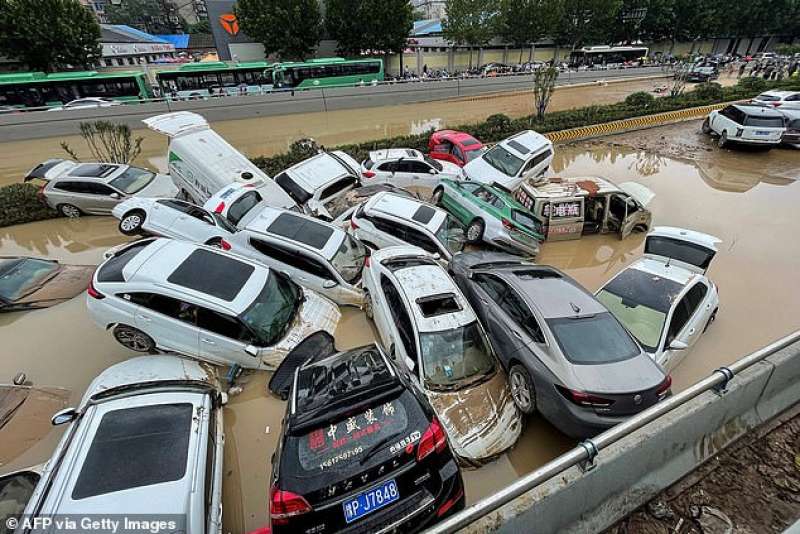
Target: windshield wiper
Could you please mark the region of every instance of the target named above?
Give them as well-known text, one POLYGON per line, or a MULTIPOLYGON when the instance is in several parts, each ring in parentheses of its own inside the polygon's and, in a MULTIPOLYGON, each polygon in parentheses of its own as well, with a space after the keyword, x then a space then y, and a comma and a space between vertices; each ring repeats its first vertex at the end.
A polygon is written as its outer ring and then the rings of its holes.
POLYGON ((395 432, 382 440, 369 449, 367 451, 363 458, 360 460, 359 464, 362 465, 377 451, 394 439, 400 432, 395 432))

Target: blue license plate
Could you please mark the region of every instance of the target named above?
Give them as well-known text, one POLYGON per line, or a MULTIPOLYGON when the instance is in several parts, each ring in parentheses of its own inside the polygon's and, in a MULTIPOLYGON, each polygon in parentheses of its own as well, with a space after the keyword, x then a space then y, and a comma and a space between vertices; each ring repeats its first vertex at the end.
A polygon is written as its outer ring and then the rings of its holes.
POLYGON ((396 482, 392 479, 384 483, 354 497, 346 501, 342 504, 344 511, 345 519, 348 524, 360 518, 386 506, 399 499, 399 493, 396 482))
POLYGON ((767 135, 769 135, 772 133, 769 131, 755 131, 756 136, 757 135, 761 135, 763 136, 767 135))

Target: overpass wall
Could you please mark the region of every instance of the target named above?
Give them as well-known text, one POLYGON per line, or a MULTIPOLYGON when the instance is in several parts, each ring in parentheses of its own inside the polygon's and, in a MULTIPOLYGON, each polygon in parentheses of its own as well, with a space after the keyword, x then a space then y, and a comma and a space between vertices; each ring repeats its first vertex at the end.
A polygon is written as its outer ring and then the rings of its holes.
POLYGON ((604 530, 692 471, 738 438, 796 404, 800 401, 800 341, 773 355, 735 376, 724 393, 706 392, 602 451, 595 460, 595 467, 586 471, 573 467, 472 524, 466 531, 475 533, 490 531, 509 533, 530 532, 543 533, 586 533, 604 530))

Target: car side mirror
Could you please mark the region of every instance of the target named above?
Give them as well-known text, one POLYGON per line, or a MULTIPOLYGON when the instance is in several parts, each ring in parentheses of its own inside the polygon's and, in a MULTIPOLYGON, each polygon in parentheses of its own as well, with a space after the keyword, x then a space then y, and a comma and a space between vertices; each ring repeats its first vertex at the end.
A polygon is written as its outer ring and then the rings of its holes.
POLYGON ((439 253, 435 253, 432 255, 433 259, 437 261, 441 259, 441 255, 439 253))
POLYGON ((688 344, 682 341, 676 339, 671 342, 669 346, 670 351, 671 350, 679 350, 677 351, 689 349, 688 348, 688 344))
POLYGON ((51 421, 52 426, 58 426, 67 423, 72 422, 78 415, 77 411, 74 407, 70 407, 61 410, 57 412, 52 416, 51 421))
POLYGON ((332 280, 324 280, 321 286, 325 289, 331 289, 337 286, 338 284, 336 281, 332 280))
POLYGON ((429 174, 435 175, 436 173, 437 175, 437 171, 434 169, 429 169, 429 174))
POLYGON ((119 193, 114 192, 109 195, 111 199, 120 199, 121 197, 119 193))
POLYGON ((247 345, 244 349, 245 353, 246 353, 254 357, 257 357, 259 353, 259 348, 253 345, 247 345))

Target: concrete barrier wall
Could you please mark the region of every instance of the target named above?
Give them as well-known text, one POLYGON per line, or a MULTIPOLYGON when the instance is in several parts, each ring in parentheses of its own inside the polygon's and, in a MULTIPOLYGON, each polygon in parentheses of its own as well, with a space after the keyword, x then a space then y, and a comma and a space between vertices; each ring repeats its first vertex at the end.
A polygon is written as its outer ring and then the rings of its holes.
POLYGON ((706 392, 601 452, 595 460, 595 468, 584 472, 576 466, 525 494, 471 525, 467 532, 496 531, 506 533, 534 532, 538 534, 553 533, 585 533, 598 532, 610 526, 680 479, 744 434, 800 402, 800 341, 771 356, 734 377, 723 395, 706 392))

